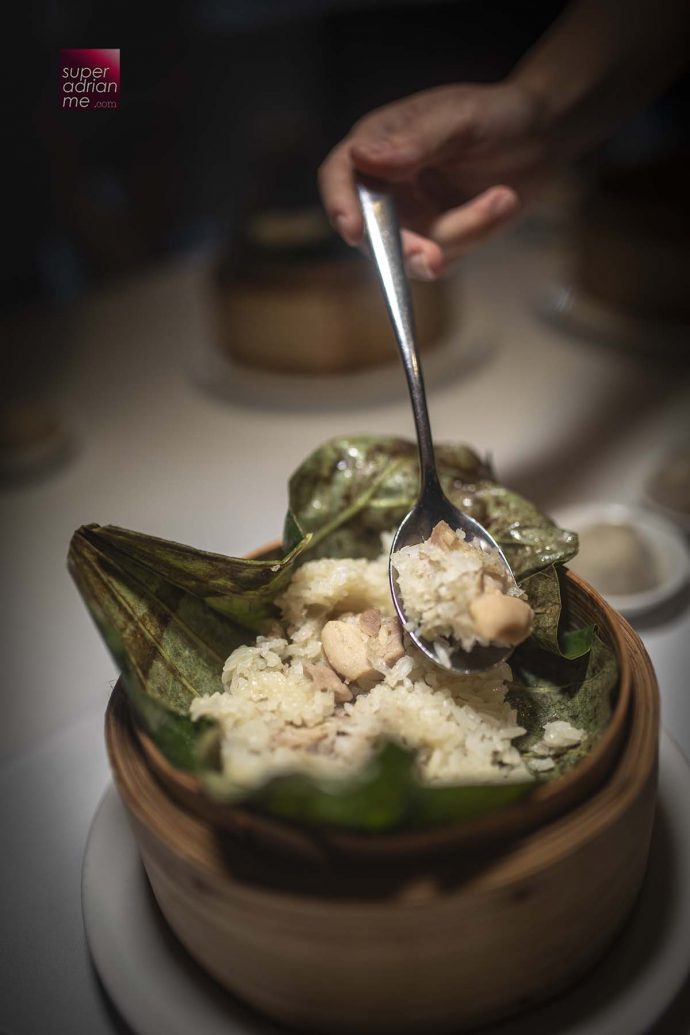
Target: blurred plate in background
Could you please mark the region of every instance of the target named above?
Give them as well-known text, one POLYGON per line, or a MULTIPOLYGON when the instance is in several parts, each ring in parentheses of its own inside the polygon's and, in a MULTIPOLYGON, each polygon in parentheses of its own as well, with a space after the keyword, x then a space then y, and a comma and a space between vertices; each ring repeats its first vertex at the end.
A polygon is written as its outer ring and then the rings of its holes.
POLYGON ((641 355, 663 356, 672 360, 687 360, 690 335, 690 324, 683 322, 669 322, 641 317, 594 298, 567 281, 557 281, 547 286, 535 304, 539 314, 560 329, 579 335, 594 342, 623 349, 641 355))

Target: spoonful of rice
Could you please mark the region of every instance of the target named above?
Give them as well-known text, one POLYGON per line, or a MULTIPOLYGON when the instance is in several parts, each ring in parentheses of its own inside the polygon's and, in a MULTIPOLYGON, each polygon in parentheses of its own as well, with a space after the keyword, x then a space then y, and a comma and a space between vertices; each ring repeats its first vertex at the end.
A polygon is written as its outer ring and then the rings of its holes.
POLYGON ((505 659, 531 632, 533 615, 498 544, 481 524, 455 507, 443 492, 437 471, 421 366, 416 346, 412 304, 403 261, 399 227, 392 196, 370 180, 356 183, 370 251, 380 282, 406 374, 416 429, 420 464, 420 491, 416 504, 404 518, 393 540, 389 563, 389 576, 394 608, 415 645, 432 661, 447 669, 463 673, 483 670, 505 659))

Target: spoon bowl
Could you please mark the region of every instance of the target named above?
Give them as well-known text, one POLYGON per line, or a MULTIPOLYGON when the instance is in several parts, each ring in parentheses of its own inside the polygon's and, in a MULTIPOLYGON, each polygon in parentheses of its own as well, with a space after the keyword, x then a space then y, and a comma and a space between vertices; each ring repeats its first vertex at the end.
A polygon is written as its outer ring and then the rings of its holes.
MULTIPOLYGON (((506 558, 489 532, 473 518, 454 507, 442 490, 437 471, 421 366, 416 345, 413 313, 408 281, 405 272, 398 221, 392 198, 383 186, 372 181, 362 179, 356 184, 370 251, 382 289, 405 371, 415 423, 420 461, 420 493, 416 504, 403 520, 394 538, 391 554, 402 547, 416 544, 428 538, 438 521, 444 521, 454 530, 463 532, 466 540, 497 556, 514 583, 514 576, 506 558)), ((443 668, 462 673, 481 671, 507 658, 514 648, 500 644, 476 645, 468 652, 452 642, 448 665, 441 662, 430 642, 411 631, 399 590, 395 569, 389 559, 389 578, 393 602, 400 621, 417 647, 433 662, 443 668)))
POLYGON ((451 643, 450 666, 443 665, 434 649, 433 643, 409 629, 404 604, 399 589, 396 572, 392 559, 395 552, 407 546, 415 545, 427 539, 438 521, 444 521, 454 530, 463 532, 466 541, 474 544, 484 551, 498 556, 512 576, 508 563, 502 551, 491 535, 475 520, 455 507, 441 491, 439 496, 422 496, 400 524, 392 543, 389 560, 389 581, 394 607, 401 623, 417 648, 434 663, 459 673, 469 673, 484 670, 507 659, 513 651, 514 647, 495 644, 474 646, 470 651, 466 651, 456 644, 451 643))

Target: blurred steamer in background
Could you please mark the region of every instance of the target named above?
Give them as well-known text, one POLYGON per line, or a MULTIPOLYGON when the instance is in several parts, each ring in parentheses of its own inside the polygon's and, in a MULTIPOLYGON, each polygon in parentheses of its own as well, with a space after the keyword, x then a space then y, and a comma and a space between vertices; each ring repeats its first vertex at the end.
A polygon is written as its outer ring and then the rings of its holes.
MULTIPOLYGON (((337 242, 321 210, 314 208, 260 210, 248 221, 242 250, 222 256, 213 270, 213 302, 218 347, 226 356, 243 365, 291 374, 333 374, 397 362, 397 352, 379 289, 363 257, 337 242)), ((449 320, 449 287, 445 282, 415 283, 411 285, 420 343, 425 351, 435 346, 447 328, 449 320)))

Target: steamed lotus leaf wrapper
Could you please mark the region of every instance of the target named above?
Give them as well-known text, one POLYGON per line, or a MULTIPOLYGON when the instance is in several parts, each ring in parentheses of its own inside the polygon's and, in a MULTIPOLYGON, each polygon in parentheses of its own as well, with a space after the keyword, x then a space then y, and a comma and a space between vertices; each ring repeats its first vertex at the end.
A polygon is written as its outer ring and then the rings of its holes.
MULTIPOLYGON (((533 635, 511 657, 512 668, 491 674, 492 686, 438 686, 421 668, 406 643, 404 657, 390 633, 390 598, 382 581, 361 579, 364 564, 380 565, 381 533, 397 526, 417 495, 418 471, 415 446, 400 439, 365 436, 332 440, 310 455, 291 477, 283 547, 261 559, 234 558, 108 526, 87 526, 74 533, 68 566, 100 631, 119 667, 134 717, 173 765, 194 771, 209 795, 299 821, 380 830, 447 822, 499 808, 528 791, 536 783, 524 762, 544 733, 544 722, 562 719, 585 731, 584 742, 555 757, 554 776, 595 739, 607 721, 617 672, 612 654, 592 630, 564 628, 557 566, 577 552, 577 536, 559 528, 532 504, 497 483, 490 467, 466 446, 441 446, 436 450, 441 479, 451 500, 465 507, 485 525, 504 551, 535 614, 533 635), (267 670, 290 683, 301 663, 300 683, 272 696, 285 721, 281 729, 247 725, 242 743, 229 747, 226 715, 211 716, 210 700, 224 698, 222 675, 233 691, 251 681, 245 663, 254 650, 267 670), (429 729, 459 708, 463 712, 464 762, 456 771, 430 735, 409 734, 401 717, 407 679, 429 697, 429 729), (317 615, 291 587, 311 583, 309 564, 342 560, 360 567, 336 607, 317 615), (312 760, 322 754, 323 728, 349 712, 356 724, 368 707, 376 717, 374 734, 352 739, 352 757, 337 747, 339 773, 322 771, 312 760), (365 640, 365 658, 356 671, 344 672, 333 646, 323 649, 322 634, 327 621, 350 623, 365 640), (246 755, 268 735, 284 750, 303 752, 310 760, 310 770, 272 765, 269 772, 246 755), (476 755, 467 723, 480 699, 479 737, 496 738, 495 749, 507 771, 497 784, 489 782, 489 755, 476 755)), ((257 704, 250 690, 244 700, 257 704)))

